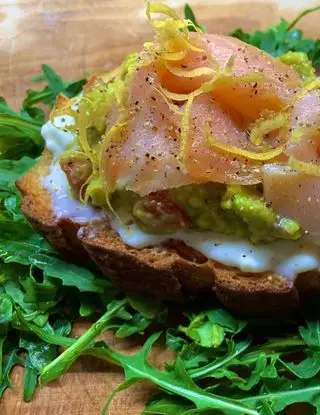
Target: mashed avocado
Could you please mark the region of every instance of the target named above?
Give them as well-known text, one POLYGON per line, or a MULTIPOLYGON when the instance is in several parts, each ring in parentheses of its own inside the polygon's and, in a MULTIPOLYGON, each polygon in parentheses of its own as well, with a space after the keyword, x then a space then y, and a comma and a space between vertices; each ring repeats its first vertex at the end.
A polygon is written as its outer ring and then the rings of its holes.
POLYGON ((304 81, 308 82, 316 79, 315 73, 315 69, 312 63, 309 59, 306 53, 290 51, 278 58, 282 61, 282 62, 293 67, 301 76, 304 81))
POLYGON ((247 228, 241 218, 230 211, 225 209, 221 205, 221 201, 225 192, 225 185, 213 184, 199 185, 190 185, 175 189, 171 191, 173 197, 178 204, 184 209, 185 209, 192 219, 193 226, 202 230, 214 230, 219 233, 232 234, 240 236, 248 236, 247 228))
MULTIPOLYGON (((178 229, 185 228, 205 230, 211 230, 218 233, 231 234, 248 238, 254 243, 265 242, 270 242, 276 239, 298 239, 301 235, 300 225, 292 220, 278 216, 273 211, 266 203, 258 186, 242 186, 238 185, 228 186, 216 183, 210 183, 201 185, 189 185, 174 189, 161 191, 142 197, 132 191, 120 190, 114 192, 111 199, 111 207, 125 223, 134 220, 144 232, 165 234, 174 232, 178 229)), ((61 165, 67 176, 72 188, 79 196, 82 187, 91 173, 87 158, 73 160, 69 157, 61 160, 61 165)), ((107 208, 107 204, 102 177, 94 177, 88 184, 91 204, 107 208)))
POLYGON ((228 210, 241 218, 246 225, 249 235, 250 240, 255 243, 263 241, 268 242, 277 239, 297 239, 301 236, 300 227, 295 221, 285 218, 280 217, 273 212, 272 208, 267 206, 262 196, 256 191, 251 188, 240 186, 228 186, 224 196, 221 201, 222 208, 228 210))
POLYGON ((112 204, 116 211, 120 211, 123 218, 133 218, 142 230, 151 233, 171 233, 180 228, 210 230, 221 233, 245 237, 255 243, 264 242, 270 242, 277 239, 290 239, 295 240, 300 238, 301 232, 300 226, 295 221, 276 215, 264 200, 262 195, 257 186, 227 186, 214 183, 200 185, 189 185, 167 191, 156 193, 142 198, 132 192, 124 191, 117 191, 112 198, 112 204))

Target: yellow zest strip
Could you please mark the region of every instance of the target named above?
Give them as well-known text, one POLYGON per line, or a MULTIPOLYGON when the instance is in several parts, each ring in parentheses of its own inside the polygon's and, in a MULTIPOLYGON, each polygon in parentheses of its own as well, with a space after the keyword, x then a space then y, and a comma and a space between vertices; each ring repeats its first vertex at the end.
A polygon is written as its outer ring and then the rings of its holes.
POLYGON ((147 0, 146 5, 146 14, 149 21, 152 26, 158 31, 171 32, 176 31, 177 35, 180 33, 182 35, 179 40, 183 42, 186 48, 198 52, 203 52, 203 49, 195 46, 190 42, 188 27, 188 20, 182 20, 176 12, 175 10, 164 4, 156 2, 151 4, 149 0, 147 0), (167 16, 172 19, 160 20, 152 19, 151 14, 156 13, 163 14, 167 16))
POLYGON ((171 92, 166 89, 161 87, 161 90, 164 95, 169 99, 179 102, 187 101, 189 98, 191 94, 192 94, 195 96, 201 95, 203 91, 200 89, 197 90, 192 93, 190 93, 186 94, 175 93, 171 92))
POLYGON ((228 75, 232 75, 232 71, 236 57, 235 53, 234 55, 233 53, 229 58, 225 65, 224 72, 228 75))
POLYGON ((193 78, 203 76, 208 76, 212 75, 216 72, 213 68, 207 67, 201 67, 191 70, 187 70, 176 66, 168 65, 166 62, 166 68, 173 74, 177 76, 182 77, 193 78))
POLYGON ((87 115, 83 113, 83 109, 81 104, 80 102, 79 122, 78 126, 79 130, 79 142, 85 154, 87 154, 90 159, 92 163, 94 171, 96 169, 97 161, 92 149, 91 148, 88 141, 87 132, 87 126, 83 119, 87 117, 87 115))
POLYGON ((205 55, 207 56, 207 61, 211 63, 212 63, 212 64, 215 68, 217 73, 222 73, 219 61, 213 56, 209 55, 205 55))
POLYGON ((181 124, 180 145, 179 153, 178 157, 178 161, 183 165, 185 164, 186 157, 188 153, 188 149, 190 125, 190 117, 191 109, 195 95, 195 94, 191 93, 189 97, 186 105, 184 114, 182 118, 181 124))
POLYGON ((82 203, 87 204, 88 204, 90 195, 88 191, 87 192, 87 187, 88 185, 91 181, 98 173, 96 170, 95 173, 92 173, 81 187, 80 189, 79 198, 82 203))
POLYGON ((205 132, 207 142, 210 146, 218 149, 224 152, 233 154, 252 160, 260 161, 264 161, 272 159, 281 154, 282 154, 285 147, 285 145, 282 145, 274 149, 267 151, 259 153, 254 152, 243 149, 230 144, 226 144, 216 139, 216 138, 209 134, 209 130, 208 125, 205 132))
POLYGON ((89 158, 87 154, 80 150, 74 149, 71 148, 62 153, 58 158, 59 162, 66 161, 64 160, 69 160, 69 161, 76 158, 79 159, 87 159, 89 158))
POLYGON ((107 84, 108 83, 114 78, 119 75, 120 75, 122 71, 122 67, 120 66, 108 72, 102 73, 100 76, 103 82, 107 84))
POLYGON ((178 106, 170 102, 162 91, 162 87, 158 88, 157 88, 154 86, 152 86, 153 89, 158 92, 165 101, 169 108, 175 113, 182 116, 185 113, 182 111, 180 111, 178 106))
POLYGON ((303 98, 307 93, 320 88, 320 80, 318 79, 315 80, 306 84, 303 88, 300 93, 296 95, 294 102, 296 102, 303 98))
POLYGON ((320 165, 308 162, 301 161, 296 159, 294 156, 290 156, 288 162, 289 166, 295 170, 302 172, 305 174, 313 176, 320 176, 320 165))
POLYGON ((164 4, 156 2, 150 3, 150 1, 147 1, 147 3, 146 14, 148 19, 151 24, 158 22, 163 23, 163 21, 152 20, 151 14, 154 13, 164 14, 174 19, 175 20, 181 20, 179 16, 174 9, 164 4))
POLYGON ((257 120, 251 129, 250 138, 251 143, 257 146, 261 145, 263 141, 265 135, 275 130, 286 126, 288 122, 288 118, 287 114, 279 113, 271 119, 267 119, 257 120))
POLYGON ((114 95, 116 99, 117 105, 118 110, 121 112, 125 112, 127 108, 126 107, 126 101, 128 94, 128 88, 125 81, 123 81, 119 79, 116 84, 114 90, 114 95))
POLYGON ((187 54, 187 49, 176 52, 161 52, 160 54, 162 59, 166 60, 167 61, 179 61, 185 58, 187 54))
POLYGON ((320 80, 318 79, 315 80, 309 83, 303 88, 304 90, 304 91, 308 92, 313 90, 316 89, 320 88, 320 80))
POLYGON ((145 42, 143 46, 143 49, 139 56, 139 67, 147 66, 154 62, 155 59, 158 53, 159 56, 159 52, 154 43, 150 42, 145 42))

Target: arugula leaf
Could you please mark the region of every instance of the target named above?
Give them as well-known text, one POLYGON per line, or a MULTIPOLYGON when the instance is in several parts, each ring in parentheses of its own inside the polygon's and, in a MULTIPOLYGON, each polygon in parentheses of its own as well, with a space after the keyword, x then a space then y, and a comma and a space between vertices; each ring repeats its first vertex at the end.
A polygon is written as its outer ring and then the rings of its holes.
POLYGON ((307 15, 315 12, 316 11, 320 10, 320 6, 316 6, 316 7, 306 9, 297 16, 290 24, 288 30, 290 30, 294 28, 301 19, 307 15))
POLYGON ((65 373, 75 360, 82 354, 83 350, 90 346, 93 341, 105 330, 110 321, 119 310, 126 304, 126 299, 121 301, 114 301, 109 304, 108 309, 91 327, 64 352, 52 362, 43 368, 40 376, 39 383, 43 385, 55 379, 65 373))
POLYGON ((0 160, 0 257, 6 262, 17 262, 24 265, 30 265, 29 256, 36 252, 53 252, 53 250, 47 242, 38 234, 34 230, 21 212, 20 207, 20 195, 15 186, 15 180, 32 167, 35 161, 29 157, 24 157, 19 160, 0 160))
POLYGON ((239 319, 237 320, 232 317, 230 313, 229 314, 226 310, 220 309, 213 309, 206 312, 209 321, 213 324, 217 324, 223 327, 230 333, 230 332, 235 334, 240 332, 247 324, 247 322, 239 319))
POLYGON ((123 338, 131 336, 134 334, 138 333, 142 334, 146 328, 150 326, 150 320, 148 319, 140 313, 135 313, 130 320, 124 323, 122 323, 118 330, 117 330, 115 334, 118 339, 123 338))
POLYGON ((52 299, 54 299, 58 293, 59 287, 58 285, 53 283, 46 275, 41 276, 41 281, 37 281, 38 277, 34 274, 39 274, 37 269, 34 267, 30 267, 29 273, 28 277, 19 281, 25 292, 23 299, 25 303, 35 303, 39 304, 39 309, 43 310, 45 307, 40 303, 45 303, 50 306, 52 302, 52 299))
POLYGON ((194 408, 194 405, 190 404, 187 400, 176 397, 168 396, 162 393, 156 396, 151 398, 148 402, 142 414, 143 415, 180 415, 184 414, 189 410, 194 408))
POLYGON ((36 119, 32 118, 27 111, 15 112, 8 106, 4 98, 0 96, 0 159, 16 159, 27 155, 36 156, 40 154, 43 149, 43 140, 41 136, 40 130, 44 120, 44 116, 40 117, 38 112, 36 119))
POLYGON ((109 283, 106 278, 98 278, 88 269, 62 260, 54 256, 50 256, 43 254, 36 254, 30 255, 28 259, 30 264, 42 270, 45 278, 49 281, 51 281, 56 278, 62 281, 62 284, 67 287, 76 287, 81 292, 92 292, 103 293, 105 287, 109 285, 109 283))
POLYGON ((129 303, 132 308, 142 314, 145 318, 152 319, 156 318, 161 312, 161 307, 162 305, 160 301, 155 299, 149 298, 142 298, 138 296, 133 296, 131 295, 127 297, 129 303))
POLYGON ((306 321, 306 326, 300 326, 299 328, 299 332, 302 338, 306 343, 308 346, 313 347, 320 348, 320 320, 315 320, 317 321, 306 321))
POLYGON ((311 352, 307 352, 306 358, 297 364, 289 362, 281 361, 284 366, 292 374, 301 379, 307 379, 312 378, 318 374, 320 370, 320 351, 315 351, 311 352))
POLYGON ((181 336, 179 330, 177 330, 173 328, 170 328, 166 330, 166 344, 170 350, 177 352, 182 350, 181 349, 187 344, 187 341, 182 337, 181 336))
POLYGON ((0 399, 6 389, 11 387, 11 384, 9 378, 10 373, 13 368, 17 365, 21 365, 22 363, 21 359, 18 356, 18 348, 14 347, 11 347, 4 356, 2 367, 2 376, 0 379, 0 399))
POLYGON ((244 340, 237 343, 230 341, 228 343, 228 348, 226 354, 222 356, 216 356, 215 359, 212 355, 212 360, 207 365, 196 368, 189 371, 190 374, 193 379, 198 379, 210 377, 217 377, 217 378, 226 376, 226 372, 222 371, 222 376, 220 376, 219 369, 223 367, 225 368, 229 366, 230 362, 234 364, 234 360, 246 350, 247 350, 251 343, 250 340, 244 340))
MULTIPOLYGON (((239 392, 227 387, 227 391, 223 396, 218 393, 219 388, 213 386, 217 393, 212 393, 198 387, 185 370, 184 362, 179 356, 176 360, 173 368, 169 371, 160 371, 151 366, 147 359, 151 346, 159 337, 159 333, 155 333, 147 341, 140 351, 133 355, 128 356, 106 347, 101 351, 101 357, 104 353, 106 360, 111 358, 125 369, 125 381, 109 399, 103 413, 106 413, 114 394, 142 380, 149 380, 171 395, 162 394, 153 398, 145 412, 149 413, 170 414, 174 410, 181 413, 211 413, 209 409, 219 409, 225 414, 233 414, 242 413, 259 415, 264 414, 277 413, 293 403, 308 402, 320 410, 320 391, 319 380, 317 376, 309 380, 296 380, 270 376, 270 370, 266 371, 267 365, 266 356, 259 352, 259 356, 255 361, 255 366, 248 384, 239 392), (194 404, 196 409, 187 409, 187 401, 179 401, 180 397, 184 398, 194 404), (261 386, 253 392, 247 393, 253 386, 257 387, 260 383, 261 386), (261 378, 266 374, 266 380, 261 384, 261 378), (233 399, 227 398, 232 393, 233 399), (172 399, 176 395, 178 399, 172 399)), ((276 358, 271 360, 273 367, 277 360, 276 358)), ((243 350, 240 354, 247 350, 247 345, 243 350)))
MULTIPOLYGON (((210 363, 211 361, 215 359, 216 355, 216 350, 209 348, 204 348, 193 342, 192 343, 184 344, 182 349, 179 352, 179 357, 183 360, 185 367, 191 374, 193 369, 195 369, 210 363)), ((167 365, 167 368, 170 368, 170 365, 167 365)))
MULTIPOLYGON (((38 381, 38 376, 42 368, 51 362, 56 358, 58 351, 56 345, 53 345, 45 341, 40 340, 34 335, 28 332, 21 332, 19 346, 22 349, 26 351, 26 356, 24 366, 23 399, 25 401, 30 401, 35 391, 38 381)), ((71 329, 71 323, 64 319, 57 319, 53 326, 54 334, 60 337, 70 334, 71 329)))
POLYGON ((11 323, 13 311, 12 304, 9 297, 5 294, 4 293, 0 293, 0 380, 2 377, 2 370, 3 346, 6 339, 9 325, 10 321, 11 323))
POLYGON ((222 409, 227 414, 239 414, 258 415, 258 412, 249 408, 249 407, 229 398, 224 397, 209 393, 197 386, 192 380, 185 370, 183 363, 178 357, 175 362, 174 371, 170 372, 161 371, 155 368, 148 362, 147 357, 153 344, 159 337, 161 333, 155 333, 149 338, 141 349, 134 355, 126 355, 107 348, 105 353, 123 367, 125 372, 125 381, 110 397, 104 409, 103 414, 105 414, 114 396, 118 391, 126 389, 130 386, 142 380, 147 380, 151 381, 165 391, 190 400, 199 409, 222 409))
POLYGON ((23 399, 25 402, 29 402, 32 398, 36 389, 38 381, 38 372, 36 368, 32 365, 31 359, 29 353, 28 353, 25 359, 24 369, 23 384, 23 399))
POLYGON ((98 314, 102 312, 104 308, 103 303, 100 297, 98 297, 95 293, 91 293, 85 292, 84 293, 80 293, 80 302, 79 315, 82 317, 88 317, 98 313, 98 314))
POLYGON ((31 335, 27 333, 23 333, 20 338, 20 342, 19 346, 27 352, 24 365, 25 369, 24 371, 23 390, 23 397, 24 401, 30 401, 33 395, 37 385, 38 381, 38 375, 40 371, 44 366, 52 361, 56 357, 57 351, 56 347, 42 341, 37 340, 36 338, 31 335))
POLYGON ((207 321, 205 322, 203 321, 203 317, 204 316, 200 315, 195 318, 188 328, 180 327, 181 332, 182 331, 189 337, 198 344, 204 347, 212 347, 216 348, 220 346, 223 342, 225 333, 223 327, 220 326, 207 321))
POLYGON ((16 329, 34 334, 35 335, 49 345, 52 345, 68 347, 73 345, 75 341, 74 339, 61 335, 55 332, 51 326, 47 323, 44 327, 40 327, 34 322, 36 321, 31 322, 27 321, 31 318, 24 314, 17 307, 16 312, 15 319, 13 322, 12 326, 16 329))
POLYGON ((80 79, 79 81, 73 82, 66 82, 49 66, 44 64, 42 67, 43 74, 37 77, 33 78, 33 82, 46 81, 47 85, 40 91, 32 90, 27 90, 27 96, 23 102, 23 108, 28 111, 35 105, 39 103, 43 103, 49 105, 53 105, 55 101, 57 96, 62 93, 69 98, 73 97, 81 92, 83 87, 86 82, 85 78, 80 79))
POLYGON ((237 29, 232 32, 231 36, 235 37, 247 43, 257 47, 276 57, 280 57, 290 51, 295 52, 305 52, 315 68, 320 66, 320 39, 315 40, 303 37, 303 33, 300 29, 295 29, 296 24, 306 15, 320 10, 320 6, 318 6, 304 11, 291 23, 290 23, 283 18, 279 24, 271 26, 265 31, 261 31, 259 30, 251 34, 245 32, 241 29, 237 29))
POLYGON ((61 77, 50 67, 49 66, 44 64, 42 67, 44 79, 47 80, 48 84, 48 88, 52 91, 54 95, 58 95, 64 88, 65 84, 61 77))
POLYGON ((51 106, 53 105, 58 95, 62 93, 70 98, 80 93, 84 84, 86 83, 85 77, 76 82, 65 82, 52 68, 47 65, 42 65, 43 76, 36 78, 36 81, 46 81, 47 85, 41 91, 31 90, 27 90, 27 95, 22 104, 22 110, 17 112, 10 108, 4 98, 0 96, 0 159, 18 159, 24 156, 36 157, 41 154, 44 144, 41 134, 41 127, 45 120, 45 114, 42 108, 35 107, 36 104, 43 104, 51 106))
POLYGON ((184 10, 185 19, 189 20, 192 24, 189 24, 188 26, 188 30, 191 32, 196 32, 195 26, 197 28, 198 28, 204 32, 206 31, 204 27, 205 26, 200 25, 197 20, 195 15, 190 5, 185 3, 184 10))
POLYGON ((244 328, 246 323, 234 320, 231 315, 223 310, 219 309, 220 310, 211 310, 203 312, 195 316, 189 315, 190 323, 187 327, 181 326, 178 328, 195 342, 204 347, 212 347, 216 348, 221 345, 227 332, 236 333, 244 328))
POLYGON ((257 395, 239 399, 241 403, 251 406, 258 406, 264 402, 267 402, 275 413, 277 413, 283 410, 289 405, 296 403, 301 403, 305 402, 311 404, 318 410, 320 409, 320 377, 314 377, 313 379, 303 381, 301 380, 282 379, 261 389, 257 395))

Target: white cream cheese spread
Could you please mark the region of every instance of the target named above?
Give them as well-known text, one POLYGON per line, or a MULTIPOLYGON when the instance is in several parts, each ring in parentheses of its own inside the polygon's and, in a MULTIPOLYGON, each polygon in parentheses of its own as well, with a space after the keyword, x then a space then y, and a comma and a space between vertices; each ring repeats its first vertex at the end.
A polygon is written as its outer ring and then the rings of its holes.
POLYGON ((246 272, 257 273, 272 270, 281 275, 289 279, 293 279, 300 273, 315 269, 320 266, 320 252, 319 247, 298 241, 285 241, 287 240, 276 241, 269 244, 263 244, 255 245, 244 239, 229 235, 218 234, 211 231, 179 231, 170 235, 150 235, 140 230, 137 225, 124 226, 116 219, 112 219, 111 224, 112 228, 118 233, 123 241, 130 246, 137 248, 141 248, 166 242, 170 239, 180 240, 200 252, 208 258, 228 266, 234 267, 246 272))
POLYGON ((72 197, 68 181, 66 176, 62 170, 59 163, 58 158, 64 150, 74 142, 75 138, 75 134, 69 131, 63 130, 67 126, 76 124, 74 118, 70 116, 60 116, 54 118, 53 124, 50 120, 42 127, 41 134, 45 140, 47 149, 53 154, 53 161, 49 168, 49 175, 43 178, 42 183, 44 187, 48 190, 52 197, 53 208, 55 213, 58 218, 71 218, 80 223, 87 223, 91 221, 95 221, 104 218, 102 214, 88 205, 84 204, 72 197))

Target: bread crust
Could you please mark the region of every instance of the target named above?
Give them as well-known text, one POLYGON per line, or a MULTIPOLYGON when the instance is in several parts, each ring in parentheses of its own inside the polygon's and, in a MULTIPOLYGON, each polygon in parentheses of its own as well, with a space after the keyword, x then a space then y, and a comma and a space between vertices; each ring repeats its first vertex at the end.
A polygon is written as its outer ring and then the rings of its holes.
POLYGON ((201 254, 179 241, 171 241, 167 244, 139 249, 128 246, 121 239, 106 223, 99 223, 83 225, 70 219, 58 219, 53 212, 50 194, 42 187, 41 178, 48 174, 48 166, 52 159, 50 153, 45 151, 37 165, 16 182, 22 196, 22 210, 36 230, 44 236, 54 248, 67 258, 79 262, 87 255, 98 265, 104 275, 109 276, 121 290, 154 296, 158 298, 180 302, 187 301, 190 296, 214 294, 229 309, 245 315, 266 316, 289 314, 297 310, 310 299, 320 297, 320 275, 317 270, 299 275, 295 281, 291 282, 271 272, 256 274, 242 272, 207 259, 201 254))

